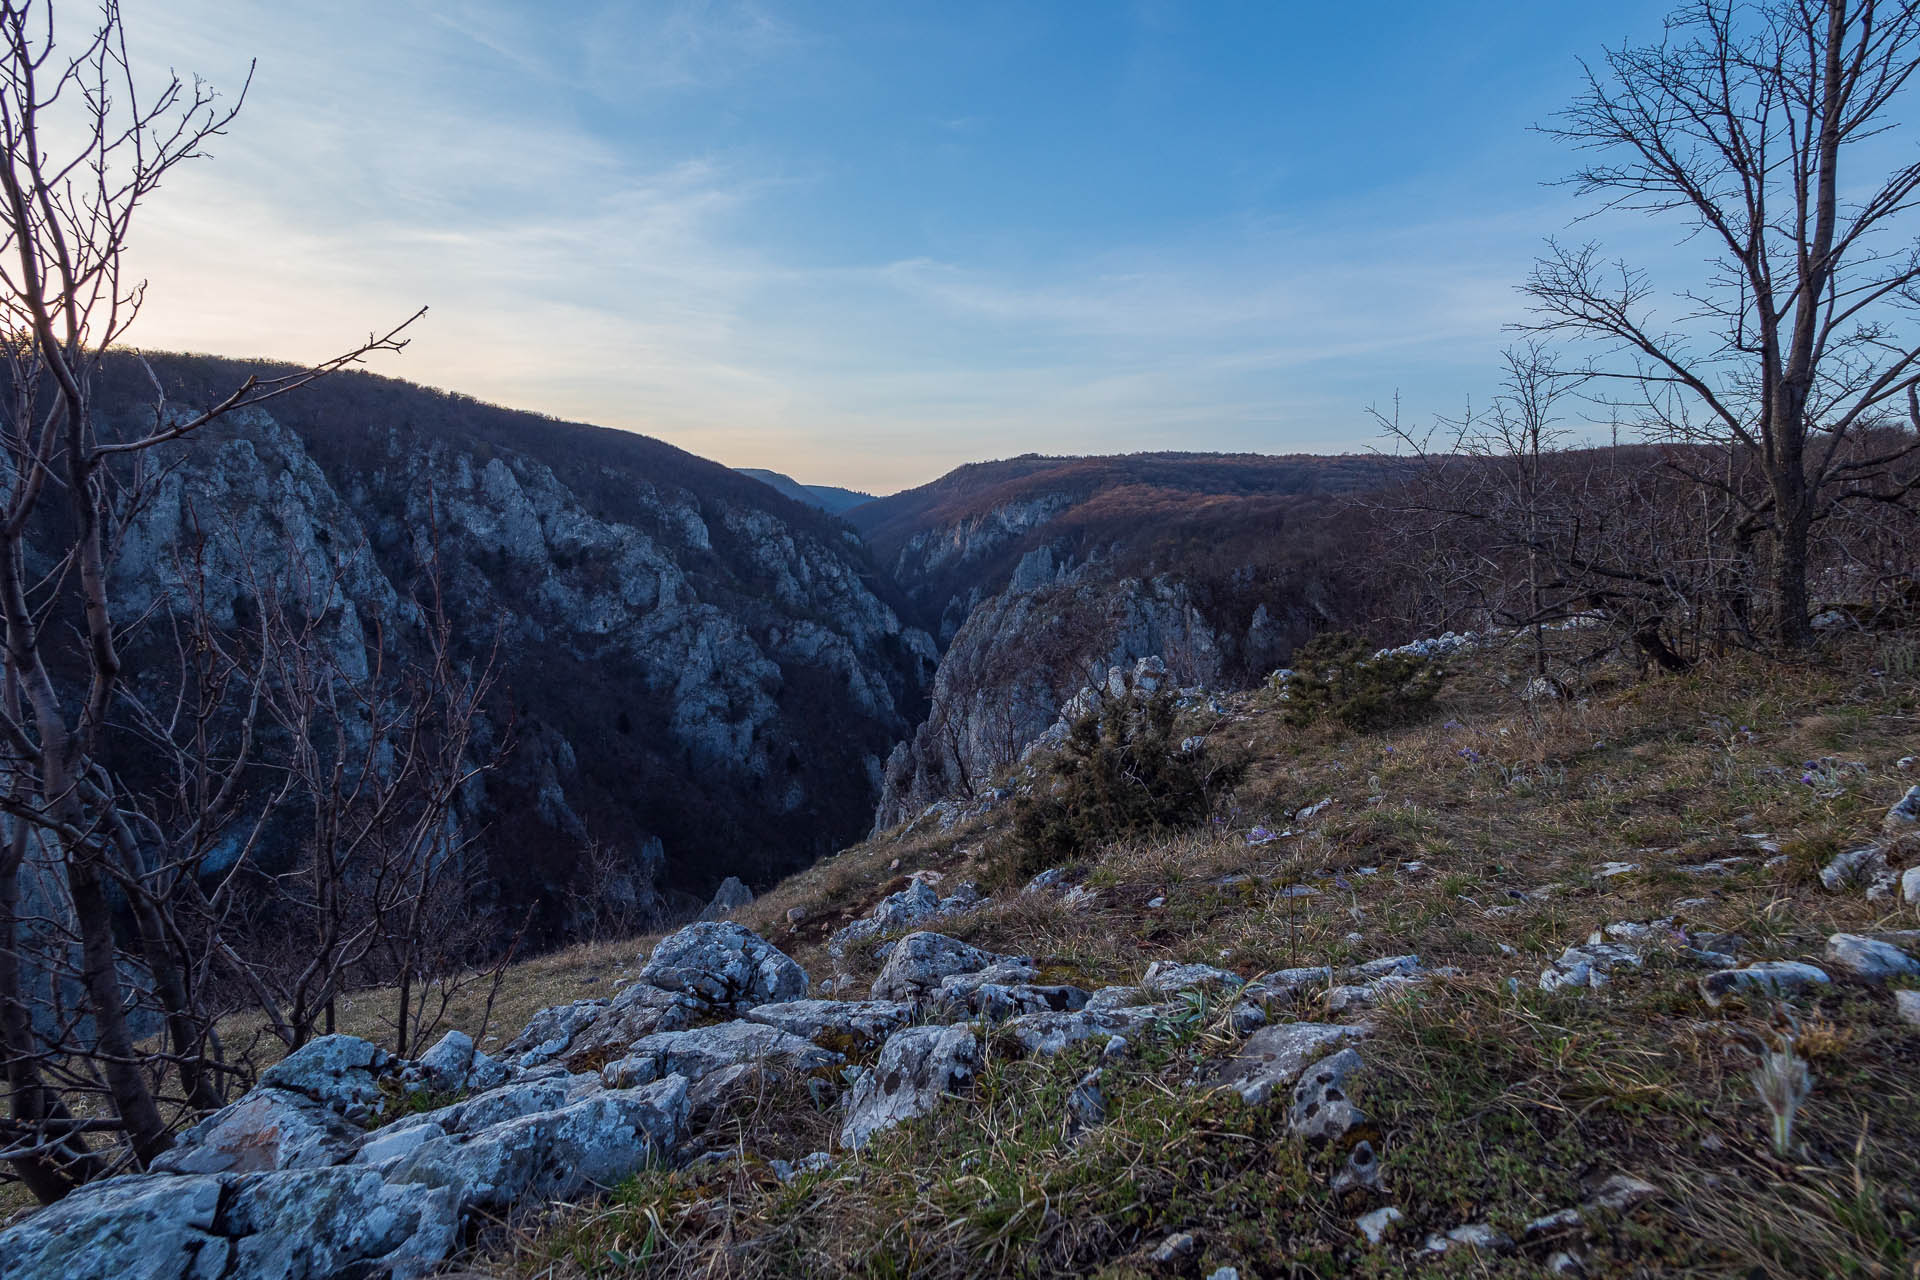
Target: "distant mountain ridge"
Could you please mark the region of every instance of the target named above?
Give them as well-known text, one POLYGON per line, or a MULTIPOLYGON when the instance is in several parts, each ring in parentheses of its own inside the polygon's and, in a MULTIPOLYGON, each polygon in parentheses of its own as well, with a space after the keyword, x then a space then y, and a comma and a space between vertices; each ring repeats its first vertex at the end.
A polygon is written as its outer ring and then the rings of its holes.
POLYGON ((761 468, 734 468, 738 473, 755 479, 775 489, 790 498, 831 514, 839 514, 850 509, 875 500, 873 494, 832 486, 802 484, 783 473, 761 468))

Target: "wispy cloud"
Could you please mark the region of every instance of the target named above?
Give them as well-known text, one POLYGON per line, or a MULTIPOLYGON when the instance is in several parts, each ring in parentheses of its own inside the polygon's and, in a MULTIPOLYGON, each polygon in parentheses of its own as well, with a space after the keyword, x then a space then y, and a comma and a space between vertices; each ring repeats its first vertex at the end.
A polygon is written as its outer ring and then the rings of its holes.
MULTIPOLYGON (((515 405, 653 433, 732 465, 771 465, 808 479, 883 489, 921 481, 960 461, 1028 450, 1354 447, 1367 436, 1363 406, 1415 382, 1437 408, 1490 367, 1538 234, 1563 220, 1552 197, 1496 215, 1407 216, 1418 195, 1389 192, 1282 217, 1241 211, 1115 234, 1039 259, 995 228, 957 248, 900 255, 854 241, 828 254, 791 229, 832 169, 719 128, 693 137, 630 122, 751 102, 754 84, 830 44, 778 12, 743 3, 527 7, 488 0, 443 0, 412 12, 355 0, 338 7, 130 0, 132 34, 155 59, 237 85, 249 47, 264 50, 257 90, 230 138, 154 201, 135 248, 154 285, 139 342, 304 360, 323 356, 424 303, 433 308, 408 352, 385 371, 515 405)), ((979 137, 981 115, 916 115, 922 136, 979 137)))

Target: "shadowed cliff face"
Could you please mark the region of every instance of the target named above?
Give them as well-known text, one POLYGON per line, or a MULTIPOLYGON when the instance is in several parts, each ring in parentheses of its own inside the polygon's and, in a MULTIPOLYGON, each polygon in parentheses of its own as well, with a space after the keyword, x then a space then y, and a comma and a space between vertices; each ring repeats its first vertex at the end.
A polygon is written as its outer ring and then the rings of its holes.
MULTIPOLYGON (((499 641, 505 677, 493 719, 513 722, 519 749, 461 816, 479 836, 501 906, 536 908, 536 931, 550 937, 568 932, 567 903, 589 843, 611 851, 630 892, 659 907, 656 889, 703 897, 727 874, 761 885, 855 839, 869 826, 886 753, 917 721, 935 653, 929 637, 905 626, 855 536, 841 524, 746 478, 643 437, 571 426, 355 373, 226 422, 182 448, 127 535, 116 574, 128 614, 179 590, 183 551, 203 538, 210 576, 226 584, 210 607, 222 626, 247 613, 251 581, 338 580, 322 639, 343 671, 365 670, 381 647, 405 646, 424 569, 437 556, 441 597, 469 657, 499 641)), ((192 357, 149 357, 172 400, 200 404, 252 366, 192 357)), ((137 412, 140 380, 111 367, 99 403, 104 419, 137 412)), ((165 679, 157 647, 142 679, 165 679)))

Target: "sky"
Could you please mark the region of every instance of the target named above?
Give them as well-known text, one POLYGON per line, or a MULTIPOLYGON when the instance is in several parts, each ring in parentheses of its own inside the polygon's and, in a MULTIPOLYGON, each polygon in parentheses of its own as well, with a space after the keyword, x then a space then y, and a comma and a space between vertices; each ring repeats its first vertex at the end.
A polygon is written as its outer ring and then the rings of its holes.
POLYGON ((131 250, 149 299, 130 340, 147 347, 316 361, 428 305, 403 355, 377 357, 374 370, 511 406, 649 434, 729 465, 773 467, 804 481, 889 493, 986 457, 1163 449, 1345 453, 1380 443, 1367 409, 1400 402, 1413 419, 1486 397, 1525 303, 1517 289, 1547 236, 1590 236, 1563 178, 1576 157, 1536 131, 1578 91, 1581 59, 1656 36, 1667 3, 1472 0, 1340 6, 1282 0, 1163 2, 591 0, 124 0, 129 44, 146 75, 197 74, 231 97, 258 61, 242 113, 205 159, 179 169, 142 211, 131 250))

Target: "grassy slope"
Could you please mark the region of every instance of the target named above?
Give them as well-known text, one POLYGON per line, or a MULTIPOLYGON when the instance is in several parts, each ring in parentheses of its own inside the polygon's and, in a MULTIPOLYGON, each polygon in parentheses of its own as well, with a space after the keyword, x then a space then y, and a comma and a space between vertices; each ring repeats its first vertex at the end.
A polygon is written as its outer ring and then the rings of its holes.
MULTIPOLYGON (((1114 845, 1085 869, 1098 898, 1084 909, 996 890, 1001 903, 940 928, 992 948, 1039 955, 1058 975, 1087 985, 1134 980, 1152 959, 1204 960, 1242 972, 1410 952, 1460 972, 1379 1013, 1356 1096, 1375 1128, 1388 1201, 1408 1215, 1397 1244, 1372 1249, 1357 1237, 1353 1216, 1381 1201, 1336 1202, 1327 1188, 1336 1160, 1287 1136, 1281 1107, 1254 1109, 1188 1085, 1207 1062, 1232 1050, 1223 1009, 1198 1006, 1106 1076, 1110 1120, 1072 1144, 1062 1135, 1063 1100, 1095 1050, 1029 1062, 994 1040, 975 1088, 829 1172, 781 1186, 760 1160, 640 1177, 602 1206, 560 1212, 492 1248, 479 1265, 500 1275, 1197 1275, 1231 1263, 1245 1275, 1538 1274, 1549 1245, 1503 1257, 1424 1259, 1412 1252, 1427 1232, 1486 1220, 1516 1236, 1526 1219, 1579 1202, 1599 1178, 1626 1171, 1660 1184, 1664 1198, 1592 1232, 1591 1275, 1920 1275, 1920 1206, 1914 1176, 1920 1139, 1920 1030, 1897 1021, 1888 994, 1845 985, 1797 1005, 1816 1083, 1790 1161, 1772 1156, 1741 1033, 1768 1033, 1768 1010, 1738 1002, 1707 1008, 1679 957, 1657 955, 1601 992, 1539 993, 1534 981, 1546 961, 1606 922, 1664 917, 1745 937, 1748 956, 1818 959, 1830 931, 1916 927, 1913 910, 1821 890, 1815 873, 1833 853, 1875 832, 1884 809, 1920 776, 1895 764, 1920 748, 1920 639, 1855 640, 1803 667, 1733 659, 1679 678, 1616 673, 1582 701, 1528 709, 1505 690, 1505 657, 1466 658, 1431 722, 1374 736, 1286 728, 1263 694, 1231 698, 1232 716, 1206 724, 1210 753, 1244 755, 1253 767, 1209 828, 1172 839, 1114 845), (1295 838, 1254 846, 1246 832, 1328 796, 1335 801, 1295 838), (1173 1272, 1146 1263, 1146 1249, 1173 1230, 1197 1235, 1198 1254, 1173 1272), (1732 854, 1752 859, 1732 874, 1702 878, 1674 868, 1732 854), (1810 760, 1860 763, 1803 780, 1810 760), (1619 858, 1643 870, 1601 878, 1594 869, 1619 858), (1761 835, 1787 856, 1766 868, 1761 835)), ((932 821, 851 849, 792 878, 742 913, 745 921, 825 975, 824 936, 920 870, 1002 880, 1003 812, 940 832, 932 821)), ((829 1145, 836 1121, 796 1092, 751 1106, 713 1144, 789 1158, 829 1145)), ((575 995, 567 976, 581 964, 606 991, 622 956, 604 948, 536 961, 511 975, 504 1028, 534 1006, 575 995)))

